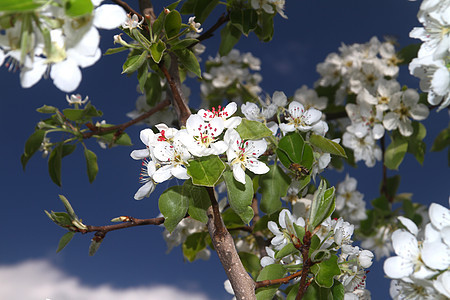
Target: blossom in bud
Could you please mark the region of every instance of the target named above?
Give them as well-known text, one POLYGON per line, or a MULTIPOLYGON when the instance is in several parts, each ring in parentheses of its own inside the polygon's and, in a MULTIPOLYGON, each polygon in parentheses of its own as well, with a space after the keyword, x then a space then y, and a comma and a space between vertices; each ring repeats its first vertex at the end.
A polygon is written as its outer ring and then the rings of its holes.
POLYGON ((201 24, 196 22, 195 21, 195 15, 194 17, 190 17, 188 21, 189 26, 191 30, 191 31, 195 31, 196 33, 200 33, 204 30, 201 28, 200 29, 201 24))
POLYGON ((135 14, 134 13, 132 17, 131 14, 128 14, 127 19, 122 25, 122 28, 125 29, 131 29, 129 30, 135 29, 137 28, 142 29, 142 25, 144 21, 144 19, 143 17, 141 21, 139 21, 139 17, 135 14))

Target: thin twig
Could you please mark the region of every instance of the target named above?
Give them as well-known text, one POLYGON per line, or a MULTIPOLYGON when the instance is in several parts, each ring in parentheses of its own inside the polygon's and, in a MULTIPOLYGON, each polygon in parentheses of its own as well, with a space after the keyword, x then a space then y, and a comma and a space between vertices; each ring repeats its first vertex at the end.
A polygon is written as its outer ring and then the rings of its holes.
POLYGON ((87 139, 92 137, 94 135, 99 135, 116 131, 121 133, 127 128, 147 118, 157 112, 170 105, 170 99, 165 99, 159 103, 154 107, 147 112, 144 113, 138 117, 125 123, 118 125, 107 127, 97 127, 89 123, 85 125, 92 131, 83 133, 83 139, 87 139))
POLYGON ((145 225, 160 225, 164 223, 165 218, 163 217, 159 217, 147 219, 141 219, 130 217, 126 217, 130 220, 125 222, 117 224, 101 226, 95 226, 87 225, 87 230, 78 230, 83 233, 94 232, 100 232, 104 234, 105 234, 111 231, 127 228, 145 225))
POLYGON ((257 281, 255 286, 256 290, 258 288, 270 286, 272 285, 283 284, 289 283, 289 281, 298 277, 302 275, 302 270, 288 276, 282 278, 269 280, 257 281))

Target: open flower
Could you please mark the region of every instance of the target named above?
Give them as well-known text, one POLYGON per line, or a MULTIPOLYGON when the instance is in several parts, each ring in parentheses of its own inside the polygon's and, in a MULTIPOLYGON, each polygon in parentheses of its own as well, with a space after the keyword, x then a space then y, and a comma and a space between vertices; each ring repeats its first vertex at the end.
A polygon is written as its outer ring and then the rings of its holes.
POLYGON ((219 104, 218 109, 215 109, 214 107, 210 110, 200 109, 197 114, 202 117, 203 121, 210 121, 215 118, 218 117, 222 118, 224 121, 224 127, 227 128, 233 128, 237 127, 240 123, 242 118, 238 117, 231 117, 237 110, 237 104, 234 102, 230 102, 227 106, 222 108, 219 104))
POLYGON ((238 132, 233 129, 229 129, 225 134, 224 140, 229 146, 227 153, 228 161, 233 171, 233 175, 235 179, 245 185, 245 170, 247 169, 256 174, 264 174, 270 170, 265 163, 258 161, 258 157, 266 151, 267 143, 263 140, 253 140, 245 141, 241 139, 238 132))
POLYGON ((154 161, 143 160, 143 166, 141 172, 140 182, 143 183, 143 187, 142 185, 135 194, 134 197, 135 200, 141 200, 145 197, 148 197, 154 190, 156 186, 156 185, 152 178, 155 173, 156 169, 156 167, 154 161))
POLYGON ((163 165, 154 173, 153 177, 154 181, 159 183, 167 180, 171 178, 172 176, 181 179, 185 180, 190 178, 187 174, 187 170, 186 168, 187 162, 191 157, 191 156, 185 147, 180 143, 175 143, 171 144, 165 141, 160 141, 162 142, 157 142, 154 148, 154 155, 163 165))
POLYGON ((318 110, 312 107, 307 110, 305 110, 303 105, 298 102, 294 101, 289 104, 288 112, 289 114, 285 119, 289 122, 286 124, 284 123, 280 124, 280 130, 284 132, 291 132, 297 129, 300 131, 305 132, 312 130, 313 126, 314 125, 319 122, 323 114, 318 110))
POLYGON ((197 32, 195 33, 200 33, 204 30, 201 28, 200 29, 201 24, 196 22, 195 21, 195 15, 194 17, 190 17, 188 21, 189 26, 191 30, 197 32))

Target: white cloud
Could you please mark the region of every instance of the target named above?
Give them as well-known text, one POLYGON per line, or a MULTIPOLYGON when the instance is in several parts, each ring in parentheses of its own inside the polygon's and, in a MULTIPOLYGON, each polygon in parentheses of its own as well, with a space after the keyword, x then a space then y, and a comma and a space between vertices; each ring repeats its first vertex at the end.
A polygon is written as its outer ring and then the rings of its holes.
POLYGON ((126 288, 120 289, 109 285, 91 286, 84 285, 78 278, 69 275, 58 269, 47 261, 43 260, 30 260, 14 265, 6 265, 0 266, 0 299, 11 300, 43 300, 47 299, 56 300, 149 300, 157 299, 172 300, 178 299, 189 300, 208 300, 207 296, 199 292, 190 292, 181 290, 174 286, 166 285, 144 286, 126 288))

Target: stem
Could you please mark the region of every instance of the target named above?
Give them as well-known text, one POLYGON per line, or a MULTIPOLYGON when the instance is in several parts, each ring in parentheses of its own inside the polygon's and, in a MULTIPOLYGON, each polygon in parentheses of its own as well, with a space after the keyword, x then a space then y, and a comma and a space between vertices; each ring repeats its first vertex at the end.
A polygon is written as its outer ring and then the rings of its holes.
POLYGON ((302 275, 303 270, 300 270, 300 271, 285 277, 277 279, 267 280, 259 281, 255 283, 255 288, 267 287, 268 286, 280 284, 284 284, 289 283, 289 281, 298 277, 301 275, 302 275))
POLYGON ((98 127, 94 126, 90 123, 85 125, 92 131, 88 132, 82 134, 83 139, 88 139, 95 135, 99 135, 115 131, 117 131, 117 135, 119 135, 127 128, 147 118, 157 112, 168 106, 170 102, 167 98, 147 112, 144 113, 138 117, 132 120, 122 124, 114 126, 108 127, 98 127))
POLYGON ((88 230, 78 230, 83 233, 94 232, 100 232, 104 235, 109 232, 111 231, 138 226, 147 225, 160 225, 164 223, 165 218, 163 217, 159 217, 147 219, 141 219, 130 217, 125 217, 129 219, 125 222, 119 224, 100 226, 95 226, 87 225, 88 230))
POLYGON ((214 189, 208 186, 207 190, 210 197, 211 205, 207 210, 208 218, 207 226, 215 249, 235 293, 236 298, 240 300, 255 300, 255 283, 246 271, 239 257, 232 237, 224 225, 214 193, 214 189))

